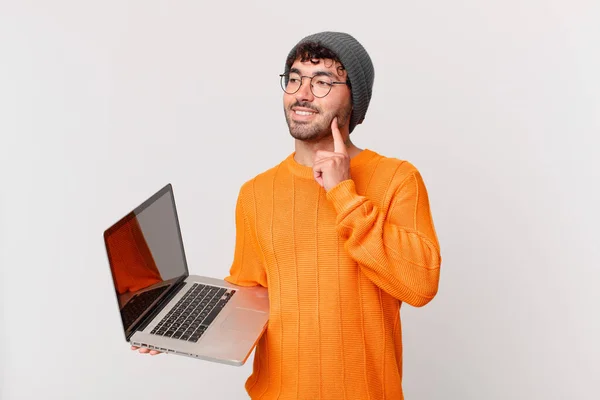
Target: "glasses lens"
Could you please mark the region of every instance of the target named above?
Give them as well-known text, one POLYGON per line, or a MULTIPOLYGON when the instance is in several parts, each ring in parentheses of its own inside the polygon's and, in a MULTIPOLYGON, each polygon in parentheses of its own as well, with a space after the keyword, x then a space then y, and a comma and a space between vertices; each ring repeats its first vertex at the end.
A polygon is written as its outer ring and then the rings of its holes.
POLYGON ((284 91, 289 94, 293 94, 293 93, 297 92, 300 87, 301 83, 301 78, 299 74, 295 73, 292 73, 288 75, 288 82, 286 85, 286 75, 282 75, 281 80, 281 86, 284 91))
POLYGON ((317 75, 312 78, 311 86, 313 94, 317 97, 323 97, 327 95, 331 89, 332 81, 329 77, 325 76, 319 76, 317 75))

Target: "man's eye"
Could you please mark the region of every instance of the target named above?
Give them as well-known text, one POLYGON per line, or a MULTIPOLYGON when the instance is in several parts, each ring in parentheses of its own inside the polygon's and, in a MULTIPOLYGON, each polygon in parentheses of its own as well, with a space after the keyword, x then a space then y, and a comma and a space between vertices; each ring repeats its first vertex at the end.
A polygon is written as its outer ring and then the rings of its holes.
POLYGON ((325 87, 330 84, 329 83, 329 82, 322 80, 317 80, 316 83, 316 85, 320 86, 325 87))

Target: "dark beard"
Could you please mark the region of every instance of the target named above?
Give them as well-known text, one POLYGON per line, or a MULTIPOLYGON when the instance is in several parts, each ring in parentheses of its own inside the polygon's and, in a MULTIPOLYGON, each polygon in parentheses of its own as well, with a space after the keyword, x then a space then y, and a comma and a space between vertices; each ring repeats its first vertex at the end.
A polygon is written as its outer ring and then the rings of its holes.
POLYGON ((306 142, 316 142, 332 134, 331 124, 336 115, 338 118, 338 126, 341 130, 349 121, 351 110, 351 105, 346 109, 342 110, 337 114, 333 112, 326 114, 322 114, 320 109, 314 106, 304 103, 296 102, 287 109, 283 108, 290 135, 294 138, 306 142), (292 108, 297 106, 311 109, 318 112, 318 121, 306 122, 292 121, 290 114, 293 113, 292 108))

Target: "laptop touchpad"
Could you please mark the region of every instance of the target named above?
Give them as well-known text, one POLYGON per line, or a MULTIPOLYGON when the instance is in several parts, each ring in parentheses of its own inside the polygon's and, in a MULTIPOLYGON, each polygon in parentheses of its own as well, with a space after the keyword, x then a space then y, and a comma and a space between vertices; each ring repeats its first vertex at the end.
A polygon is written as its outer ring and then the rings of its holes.
POLYGON ((259 311, 237 308, 231 312, 221 326, 224 329, 229 329, 239 331, 252 331, 261 330, 264 325, 264 313, 259 311))

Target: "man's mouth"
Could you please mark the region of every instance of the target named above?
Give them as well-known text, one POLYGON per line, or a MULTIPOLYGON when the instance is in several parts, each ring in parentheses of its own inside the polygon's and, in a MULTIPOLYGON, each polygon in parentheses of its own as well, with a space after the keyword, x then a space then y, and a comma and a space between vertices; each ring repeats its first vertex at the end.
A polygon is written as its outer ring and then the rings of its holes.
POLYGON ((315 114, 315 112, 310 112, 304 111, 297 110, 293 111, 298 115, 301 115, 306 116, 315 114))
POLYGON ((304 116, 311 116, 317 114, 317 111, 308 108, 300 107, 293 107, 292 110, 293 111, 295 115, 304 116))

